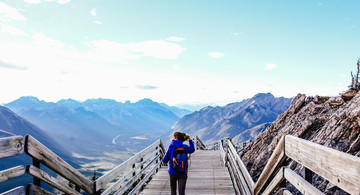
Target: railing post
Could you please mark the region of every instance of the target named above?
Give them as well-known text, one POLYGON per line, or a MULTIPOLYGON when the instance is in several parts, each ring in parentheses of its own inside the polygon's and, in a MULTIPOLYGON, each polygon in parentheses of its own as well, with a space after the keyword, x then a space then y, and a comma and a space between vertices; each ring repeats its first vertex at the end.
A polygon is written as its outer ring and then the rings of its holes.
MULTIPOLYGON (((34 158, 32 158, 33 164, 33 166, 40 169, 40 161, 34 158)), ((41 179, 38 179, 34 177, 33 176, 33 181, 34 185, 35 185, 39 187, 41 187, 40 180, 41 179)))
POLYGON ((312 180, 313 172, 309 169, 305 167, 305 180, 311 184, 312 184, 312 180))

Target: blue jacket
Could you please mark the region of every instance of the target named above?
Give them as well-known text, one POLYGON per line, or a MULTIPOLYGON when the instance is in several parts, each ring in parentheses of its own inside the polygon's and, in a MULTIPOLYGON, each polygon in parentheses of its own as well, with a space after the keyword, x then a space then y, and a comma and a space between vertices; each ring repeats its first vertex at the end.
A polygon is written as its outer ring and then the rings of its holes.
POLYGON ((189 140, 189 142, 190 146, 183 144, 182 141, 178 140, 172 140, 172 141, 165 155, 162 160, 164 164, 169 162, 168 166, 168 170, 169 174, 176 175, 182 175, 174 171, 171 165, 171 162, 174 156, 174 152, 176 148, 183 147, 185 150, 187 154, 193 153, 195 151, 194 144, 192 140, 189 140))

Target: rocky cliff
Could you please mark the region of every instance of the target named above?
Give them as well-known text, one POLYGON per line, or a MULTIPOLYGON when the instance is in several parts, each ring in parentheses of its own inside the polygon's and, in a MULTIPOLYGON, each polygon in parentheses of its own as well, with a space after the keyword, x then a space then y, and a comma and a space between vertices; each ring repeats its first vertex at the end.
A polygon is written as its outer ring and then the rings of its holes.
MULTIPOLYGON (((257 180, 261 173, 278 142, 281 136, 290 134, 331 148, 351 154, 356 156, 360 156, 360 92, 349 96, 344 95, 341 97, 308 97, 302 94, 296 96, 288 109, 284 112, 270 125, 254 139, 254 141, 245 148, 241 156, 249 171, 254 180, 257 180)), ((314 185, 327 194, 345 194, 335 186, 319 177, 314 174, 313 181, 314 185)), ((289 166, 301 175, 304 174, 304 168, 294 162, 290 162, 289 166)))

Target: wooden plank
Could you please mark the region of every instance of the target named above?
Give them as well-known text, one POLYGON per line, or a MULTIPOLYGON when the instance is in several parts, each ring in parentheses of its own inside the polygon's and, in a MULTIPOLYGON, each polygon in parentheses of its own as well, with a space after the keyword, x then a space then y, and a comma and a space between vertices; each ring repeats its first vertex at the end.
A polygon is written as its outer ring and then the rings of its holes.
POLYGON ((13 137, 0 138, 0 159, 4 158, 18 155, 22 153, 23 151, 23 137, 21 136, 11 136, 13 137))
POLYGON ((23 175, 25 172, 25 167, 21 165, 22 166, 18 166, 14 167, 1 171, 0 172, 0 182, 3 182, 16 177, 23 175))
POLYGON ((26 190, 26 194, 29 195, 52 195, 54 194, 40 187, 33 184, 28 184, 26 190))
POLYGON ((236 177, 238 177, 244 192, 245 192, 244 194, 252 195, 251 194, 252 187, 249 187, 246 179, 243 174, 241 169, 237 163, 235 159, 238 155, 234 156, 233 152, 229 153, 229 160, 233 165, 235 170, 234 174, 235 172, 238 176, 236 177))
POLYGON ((283 189, 283 195, 293 195, 291 192, 285 189, 284 191, 283 189))
POLYGON ((0 194, 1 195, 25 195, 25 188, 24 186, 21 186, 14 188, 10 190, 0 194))
POLYGON ((133 177, 122 187, 113 195, 117 195, 122 194, 130 188, 134 183, 136 181, 144 174, 145 170, 147 170, 151 164, 152 165, 155 161, 156 159, 160 157, 160 155, 159 153, 155 159, 154 159, 147 165, 141 170, 133 177))
POLYGON ((292 136, 287 135, 285 139, 285 151, 286 155, 324 178, 347 192, 351 194, 359 194, 360 190, 360 158, 327 147, 305 140, 292 136))
POLYGON ((285 139, 283 135, 279 141, 271 156, 266 165, 260 176, 253 189, 253 194, 260 194, 260 193, 265 186, 269 179, 281 165, 282 163, 285 159, 286 158, 284 150, 285 144, 285 139))
POLYGON ((234 156, 237 164, 239 167, 241 171, 241 173, 245 179, 246 181, 247 187, 250 189, 252 189, 254 186, 255 185, 253 180, 250 175, 246 167, 240 158, 236 151, 236 150, 233 145, 230 141, 229 139, 228 142, 228 143, 230 151, 234 156))
POLYGON ((128 195, 130 195, 137 194, 141 188, 144 184, 144 183, 148 181, 151 175, 152 176, 155 172, 158 167, 159 169, 159 167, 161 163, 161 161, 159 161, 151 170, 150 172, 146 174, 146 175, 132 190, 128 195))
POLYGON ((70 188, 67 184, 63 183, 57 179, 53 177, 45 172, 39 169, 32 165, 28 165, 26 169, 26 172, 30 175, 37 178, 55 188, 67 194, 71 194, 80 195, 82 194, 78 192, 74 189, 70 188))
POLYGON ((83 175, 78 171, 67 163, 62 159, 30 135, 25 135, 25 152, 30 156, 38 160, 43 164, 52 170, 73 183, 78 186, 89 194, 93 194, 93 186, 94 186, 93 182, 83 175))
POLYGON ((284 171, 284 175, 287 180, 303 194, 306 195, 323 195, 323 193, 319 190, 313 186, 309 183, 303 178, 290 169, 289 168, 285 168, 284 171))
POLYGON ((120 174, 126 170, 131 166, 142 158, 147 154, 151 152, 157 148, 155 147, 159 147, 160 143, 160 140, 157 140, 156 142, 139 152, 124 162, 108 172, 96 180, 95 185, 96 192, 100 190, 101 190, 102 186, 104 186, 111 181, 117 178, 120 174))
POLYGON ((229 165, 231 165, 227 167, 231 168, 228 170, 230 171, 233 182, 234 187, 238 190, 235 191, 240 191, 242 195, 243 194, 251 194, 249 189, 244 179, 241 174, 239 169, 236 166, 234 158, 232 154, 230 152, 228 156, 229 158, 229 165))
POLYGON ((125 174, 120 178, 113 184, 100 194, 102 195, 106 195, 111 194, 117 191, 121 186, 124 181, 130 177, 134 173, 149 160, 153 160, 157 156, 154 154, 158 153, 159 149, 158 149, 153 152, 145 157, 144 161, 138 164, 133 168, 127 171, 127 173, 125 174), (152 157, 153 159, 151 159, 152 157))
POLYGON ((198 136, 194 137, 196 138, 196 149, 205 150, 206 148, 206 147, 202 142, 198 136))
POLYGON ((285 177, 284 176, 284 168, 282 167, 277 173, 263 192, 262 194, 267 195, 272 194, 272 193, 276 188, 277 187, 279 186, 282 181, 284 181, 285 177))

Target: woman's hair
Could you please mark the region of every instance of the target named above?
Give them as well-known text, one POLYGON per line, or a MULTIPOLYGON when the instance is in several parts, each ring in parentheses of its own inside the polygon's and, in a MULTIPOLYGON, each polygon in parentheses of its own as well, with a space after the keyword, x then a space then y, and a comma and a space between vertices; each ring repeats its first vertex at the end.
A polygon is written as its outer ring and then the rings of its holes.
POLYGON ((176 132, 174 132, 173 136, 174 138, 183 142, 186 140, 186 134, 178 131, 176 132))

